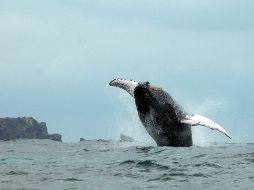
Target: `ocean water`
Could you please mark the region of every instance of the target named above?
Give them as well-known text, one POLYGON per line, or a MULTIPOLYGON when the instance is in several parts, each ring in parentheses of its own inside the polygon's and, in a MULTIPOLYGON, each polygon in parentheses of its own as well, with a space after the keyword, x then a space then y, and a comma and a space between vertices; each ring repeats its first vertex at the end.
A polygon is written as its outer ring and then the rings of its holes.
POLYGON ((35 189, 70 190, 74 189, 100 190, 144 189, 217 189, 254 189, 254 144, 212 144, 202 147, 195 146, 187 148, 181 148, 149 146, 145 144, 137 142, 99 141, 85 141, 77 143, 61 143, 48 140, 17 140, 19 141, 0 142, 0 189, 20 189, 25 190, 35 189))

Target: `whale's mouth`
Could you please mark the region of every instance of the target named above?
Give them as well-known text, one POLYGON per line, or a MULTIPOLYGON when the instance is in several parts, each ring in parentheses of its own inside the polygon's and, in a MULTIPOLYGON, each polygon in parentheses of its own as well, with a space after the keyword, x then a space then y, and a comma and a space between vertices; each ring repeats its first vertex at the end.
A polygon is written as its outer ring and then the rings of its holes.
POLYGON ((120 88, 126 90, 130 95, 134 97, 134 89, 138 86, 138 82, 134 81, 135 80, 130 80, 117 78, 115 79, 114 79, 111 81, 110 81, 109 85, 112 86, 120 88))

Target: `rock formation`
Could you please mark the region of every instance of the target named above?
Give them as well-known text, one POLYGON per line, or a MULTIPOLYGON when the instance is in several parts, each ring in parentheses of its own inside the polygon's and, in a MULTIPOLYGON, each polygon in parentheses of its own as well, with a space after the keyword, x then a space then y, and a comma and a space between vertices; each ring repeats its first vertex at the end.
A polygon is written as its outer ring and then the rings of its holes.
POLYGON ((44 122, 38 123, 34 118, 30 117, 24 117, 12 118, 6 117, 8 118, 0 118, 0 140, 5 140, 26 139, 50 139, 56 141, 61 141, 61 137, 63 137, 59 134, 48 134, 47 129, 46 123, 44 122))
POLYGON ((120 136, 120 141, 125 142, 134 142, 135 141, 132 137, 122 134, 120 136))
POLYGON ((85 141, 85 139, 84 138, 80 138, 80 142, 85 141))

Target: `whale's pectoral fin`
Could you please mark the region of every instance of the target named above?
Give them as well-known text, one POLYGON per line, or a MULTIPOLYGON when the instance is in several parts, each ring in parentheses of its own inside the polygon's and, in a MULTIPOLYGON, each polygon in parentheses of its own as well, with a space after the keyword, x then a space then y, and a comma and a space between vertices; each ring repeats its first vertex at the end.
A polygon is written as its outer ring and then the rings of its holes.
POLYGON ((230 135, 218 124, 206 117, 199 115, 190 115, 192 116, 187 115, 184 119, 181 120, 181 123, 190 124, 188 125, 194 126, 199 125, 207 127, 213 130, 218 130, 218 131, 223 133, 224 134, 229 138, 231 139, 230 135))
POLYGON ((120 79, 119 78, 112 80, 109 84, 110 86, 114 86, 125 90, 133 97, 134 97, 134 90, 136 86, 137 88, 138 84, 138 83, 132 80, 120 79))

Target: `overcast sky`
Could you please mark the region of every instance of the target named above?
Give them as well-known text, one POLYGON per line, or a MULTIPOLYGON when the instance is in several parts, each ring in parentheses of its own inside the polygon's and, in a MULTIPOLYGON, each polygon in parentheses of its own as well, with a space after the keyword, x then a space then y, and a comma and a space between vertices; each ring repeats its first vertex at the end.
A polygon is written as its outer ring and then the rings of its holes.
POLYGON ((197 113, 206 115, 222 125, 232 136, 234 140, 230 141, 217 132, 195 127, 194 134, 194 141, 217 142, 254 142, 254 101, 254 2, 250 0, 190 0, 132 0, 90 0, 15 0, 0 0, 0 117, 32 116, 39 121, 46 121, 50 133, 62 133, 64 141, 78 141, 81 136, 88 139, 99 138, 107 138, 118 139, 121 132, 135 137, 143 141, 151 141, 139 121, 132 98, 122 91, 107 86, 108 82, 115 77, 119 77, 141 81, 149 81, 153 84, 164 88, 190 113, 197 113))

